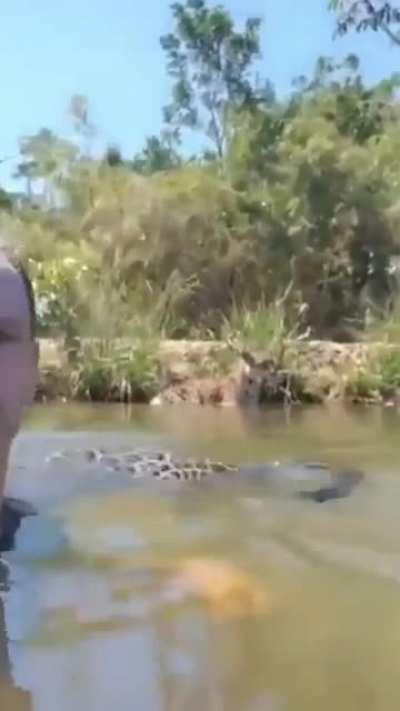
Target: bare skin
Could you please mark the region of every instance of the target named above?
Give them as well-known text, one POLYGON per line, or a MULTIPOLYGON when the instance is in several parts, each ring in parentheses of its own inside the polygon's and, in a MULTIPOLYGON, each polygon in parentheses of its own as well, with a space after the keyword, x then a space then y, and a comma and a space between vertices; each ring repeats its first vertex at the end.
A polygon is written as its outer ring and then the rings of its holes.
POLYGON ((10 451, 13 440, 18 433, 25 408, 32 403, 37 380, 38 364, 38 349, 31 332, 31 320, 28 297, 22 277, 10 263, 4 253, 0 251, 0 508, 3 500, 10 451))

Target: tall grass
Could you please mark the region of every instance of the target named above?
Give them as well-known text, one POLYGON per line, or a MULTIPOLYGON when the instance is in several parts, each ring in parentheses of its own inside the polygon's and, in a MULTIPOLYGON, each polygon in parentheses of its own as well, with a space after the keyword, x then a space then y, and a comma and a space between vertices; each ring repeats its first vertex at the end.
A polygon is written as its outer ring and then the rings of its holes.
POLYGON ((393 308, 380 313, 374 313, 367 322, 365 330, 365 339, 370 342, 392 344, 400 344, 400 299, 397 299, 394 304, 393 308))
POLYGON ((309 335, 307 331, 302 332, 302 319, 305 311, 303 303, 288 303, 291 291, 290 284, 282 297, 268 304, 263 301, 259 301, 255 308, 248 308, 235 304, 232 309, 229 318, 224 318, 222 330, 222 339, 235 344, 242 350, 257 351, 268 351, 269 356, 273 358, 280 364, 286 350, 294 340, 302 340, 309 335))
POLYGON ((161 370, 154 344, 143 340, 133 345, 123 344, 116 342, 98 339, 94 340, 82 341, 75 353, 75 364, 72 368, 71 377, 72 395, 77 398, 98 401, 148 402, 157 391, 161 374, 161 370))
POLYGON ((285 314, 283 308, 277 304, 267 306, 261 302, 253 309, 249 309, 235 304, 228 319, 224 318, 221 333, 223 340, 233 341, 240 345, 241 349, 256 350, 267 349, 273 353, 280 347, 288 332, 285 323, 285 314))
POLYGON ((374 400, 386 400, 399 397, 400 389, 400 344, 386 344, 382 343, 371 350, 364 365, 355 368, 348 374, 345 392, 346 395, 361 400, 369 399, 374 400))

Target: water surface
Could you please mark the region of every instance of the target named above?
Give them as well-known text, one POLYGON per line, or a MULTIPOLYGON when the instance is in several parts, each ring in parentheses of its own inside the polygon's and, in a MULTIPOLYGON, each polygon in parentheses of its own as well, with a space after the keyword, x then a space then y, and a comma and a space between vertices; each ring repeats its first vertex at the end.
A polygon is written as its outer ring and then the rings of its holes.
POLYGON ((25 520, 17 536, 16 550, 3 556, 0 572, 0 709, 7 711, 92 711, 107 711, 114 702, 120 711, 286 710, 290 711, 383 710, 400 708, 400 539, 399 414, 393 410, 298 409, 291 412, 179 407, 163 408, 64 405, 35 408, 14 448, 8 492, 34 502, 40 515, 25 520), (292 485, 258 490, 196 485, 136 487, 124 473, 97 471, 79 461, 46 463, 46 456, 57 449, 75 449, 100 445, 114 451, 138 447, 163 447, 194 456, 206 456, 236 463, 286 462, 311 459, 326 462, 332 467, 362 467, 367 479, 347 498, 320 505, 297 498, 292 485))

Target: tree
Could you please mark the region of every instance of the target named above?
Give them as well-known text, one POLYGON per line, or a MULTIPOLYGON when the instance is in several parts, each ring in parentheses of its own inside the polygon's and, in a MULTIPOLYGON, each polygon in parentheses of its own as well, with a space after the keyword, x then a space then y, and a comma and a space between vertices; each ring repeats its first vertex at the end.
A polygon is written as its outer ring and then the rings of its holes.
POLYGON ((311 100, 320 108, 325 105, 324 116, 335 122, 340 133, 351 137, 358 143, 364 143, 373 136, 379 136, 384 129, 386 120, 393 118, 397 121, 398 114, 394 107, 394 95, 400 84, 400 74, 395 74, 372 87, 367 88, 364 84, 359 69, 359 59, 355 54, 350 54, 342 61, 336 62, 328 57, 320 57, 317 61, 313 78, 308 82, 303 76, 294 82, 298 89, 295 98, 299 107, 306 100, 311 100))
POLYGON ((168 62, 167 69, 173 80, 172 101, 164 110, 164 118, 179 140, 181 128, 187 128, 204 131, 215 147, 218 156, 223 157, 225 146, 225 125, 227 108, 250 106, 263 99, 263 92, 258 89, 252 73, 253 64, 260 55, 260 32, 261 20, 257 18, 248 18, 243 31, 238 31, 229 12, 220 5, 208 9, 205 0, 186 0, 185 4, 177 2, 171 6, 175 24, 174 32, 161 37, 161 45, 166 54, 168 62))
POLYGON ((96 128, 90 119, 89 110, 89 102, 86 96, 78 94, 72 96, 68 109, 68 113, 72 118, 75 130, 77 134, 81 139, 83 143, 82 149, 89 157, 91 150, 91 144, 93 139, 96 134, 96 128))
POLYGON ((124 160, 122 156, 121 152, 118 146, 114 145, 109 145, 106 151, 103 159, 106 164, 111 167, 118 167, 124 165, 124 160))
POLYGON ((360 31, 372 30, 376 32, 383 31, 391 40, 395 44, 400 46, 400 8, 396 8, 393 3, 385 2, 382 0, 330 0, 329 7, 339 13, 337 29, 338 33, 342 35, 353 29, 360 31))
POLYGON ((0 211, 5 211, 3 210, 10 211, 12 208, 12 200, 10 196, 4 189, 0 187, 0 211))
POLYGON ((358 59, 353 55, 340 62, 321 57, 310 80, 304 77, 297 81, 294 94, 287 102, 243 114, 233 131, 225 162, 229 169, 230 182, 240 194, 240 214, 247 214, 254 240, 248 251, 257 255, 257 264, 252 281, 264 270, 266 297, 272 283, 279 291, 290 278, 308 309, 306 313, 315 335, 324 335, 350 318, 362 322, 366 294, 375 304, 384 305, 389 297, 389 264, 397 249, 395 229, 390 225, 386 211, 398 198, 399 159, 397 149, 400 139, 398 128, 399 110, 395 95, 399 80, 396 76, 367 88, 362 81, 358 59))
POLYGON ((23 137, 20 141, 20 152, 22 160, 18 165, 15 177, 20 178, 26 178, 28 198, 32 198, 32 182, 41 181, 43 185, 43 195, 49 204, 53 199, 53 187, 61 178, 77 154, 77 148, 68 140, 58 137, 50 129, 44 128, 35 134, 23 137))
POLYGON ((131 163, 132 169, 136 172, 146 174, 150 174, 175 168, 180 164, 180 158, 173 148, 163 139, 155 136, 147 137, 145 146, 141 152, 136 155, 131 163))

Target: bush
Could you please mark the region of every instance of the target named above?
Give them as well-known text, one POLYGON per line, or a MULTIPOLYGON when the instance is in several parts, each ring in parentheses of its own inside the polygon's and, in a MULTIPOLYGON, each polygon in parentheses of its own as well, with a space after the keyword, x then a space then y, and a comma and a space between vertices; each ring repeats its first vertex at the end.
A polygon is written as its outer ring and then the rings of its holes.
POLYGON ((147 402, 156 394, 160 380, 161 374, 160 366, 155 351, 154 343, 139 342, 130 346, 113 342, 96 340, 87 342, 80 342, 74 353, 75 366, 72 366, 71 379, 73 396, 82 399, 97 401, 147 402))
POLYGON ((357 369, 350 373, 347 379, 345 394, 349 397, 362 400, 367 399, 377 400, 378 399, 388 399, 395 397, 400 387, 400 351, 395 348, 381 346, 370 357, 365 366, 357 369))

